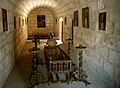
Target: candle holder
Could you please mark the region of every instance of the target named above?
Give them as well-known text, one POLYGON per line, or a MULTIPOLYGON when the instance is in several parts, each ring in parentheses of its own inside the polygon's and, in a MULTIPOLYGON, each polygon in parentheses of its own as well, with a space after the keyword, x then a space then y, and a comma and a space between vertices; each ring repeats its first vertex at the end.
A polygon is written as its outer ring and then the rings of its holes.
POLYGON ((86 47, 87 46, 79 45, 75 47, 78 51, 79 49, 79 68, 82 67, 83 63, 83 54, 82 56, 84 49, 85 51, 86 47))
POLYGON ((38 57, 38 53, 40 52, 40 48, 38 48, 32 47, 34 48, 30 48, 29 51, 29 52, 33 54, 32 65, 32 71, 30 75, 29 82, 30 80, 30 88, 33 88, 34 86, 39 84, 40 83, 45 83, 46 81, 46 79, 43 75, 39 70, 38 67, 40 64, 40 57, 38 57))
POLYGON ((78 77, 79 81, 81 81, 85 82, 86 87, 88 83, 90 86, 91 83, 86 80, 87 76, 87 75, 84 69, 83 68, 83 52, 86 48, 86 46, 80 45, 79 45, 75 47, 78 51, 79 49, 79 70, 77 70, 79 78, 78 77))

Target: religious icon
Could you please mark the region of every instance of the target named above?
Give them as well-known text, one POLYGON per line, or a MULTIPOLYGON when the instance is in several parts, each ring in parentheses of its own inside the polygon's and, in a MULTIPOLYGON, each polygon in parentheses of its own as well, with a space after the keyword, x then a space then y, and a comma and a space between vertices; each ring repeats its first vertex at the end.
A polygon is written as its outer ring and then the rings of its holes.
POLYGON ((104 13, 100 13, 99 16, 99 30, 101 30, 105 31, 106 27, 106 12, 102 12, 104 13))
POLYGON ((66 16, 65 18, 65 26, 66 24, 66 16))
POLYGON ((86 28, 89 28, 89 7, 85 7, 87 8, 83 8, 82 11, 82 26, 86 28))
POLYGON ((22 26, 24 26, 24 18, 22 18, 22 26))
POLYGON ((8 27, 7 18, 7 10, 2 8, 2 18, 3 28, 3 32, 8 31, 8 27))
POLYGON ((37 26, 38 28, 45 27, 46 27, 45 19, 45 15, 37 15, 37 26))
POLYGON ((57 17, 56 19, 56 25, 57 23, 57 17))
POLYGON ((19 16, 19 27, 21 27, 21 18, 19 16))
POLYGON ((16 16, 14 16, 14 29, 16 29, 16 16))
POLYGON ((74 11, 74 26, 78 26, 78 11, 74 11))

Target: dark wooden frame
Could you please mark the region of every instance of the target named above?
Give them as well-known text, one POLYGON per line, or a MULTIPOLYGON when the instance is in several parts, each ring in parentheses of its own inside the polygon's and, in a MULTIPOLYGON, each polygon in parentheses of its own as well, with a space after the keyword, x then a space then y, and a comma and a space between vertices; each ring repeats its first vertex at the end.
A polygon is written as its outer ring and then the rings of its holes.
POLYGON ((27 18, 25 18, 25 26, 27 23, 27 18))
POLYGON ((24 18, 22 18, 22 26, 24 26, 25 25, 24 18))
POLYGON ((78 11, 74 11, 74 26, 78 26, 78 11))
POLYGON ((65 23, 64 24, 66 25, 67 18, 65 16, 65 23))
POLYGON ((8 27, 7 16, 7 10, 3 8, 2 9, 2 18, 3 28, 3 32, 8 31, 8 27))
POLYGON ((57 23, 57 17, 56 19, 56 25, 57 23))
POLYGON ((21 27, 21 17, 19 17, 19 27, 21 27))
POLYGON ((14 29, 16 29, 16 16, 14 16, 14 29))
POLYGON ((27 18, 27 25, 28 23, 28 16, 27 18))
POLYGON ((40 28, 46 27, 46 24, 45 19, 46 19, 45 15, 37 15, 37 27, 40 28))
POLYGON ((102 12, 104 13, 99 13, 99 30, 103 30, 104 32, 106 29, 106 12, 102 12))
POLYGON ((89 28, 89 7, 85 7, 87 8, 83 8, 82 11, 82 26, 85 28, 89 28))

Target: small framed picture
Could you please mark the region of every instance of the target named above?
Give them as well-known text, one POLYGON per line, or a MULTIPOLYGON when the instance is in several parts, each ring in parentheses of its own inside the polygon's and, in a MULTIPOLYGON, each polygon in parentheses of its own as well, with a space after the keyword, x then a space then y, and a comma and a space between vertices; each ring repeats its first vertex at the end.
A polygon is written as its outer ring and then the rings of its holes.
POLYGON ((67 18, 65 16, 65 26, 66 24, 66 20, 67 18))
POLYGON ((24 26, 25 22, 24 23, 24 18, 22 18, 22 26, 24 26))
POLYGON ((99 13, 99 30, 103 30, 104 32, 106 29, 106 12, 102 12, 104 13, 99 13))
POLYGON ((3 32, 8 31, 8 27, 7 18, 7 10, 3 8, 2 9, 2 20, 3 28, 3 32))
POLYGON ((56 19, 56 25, 57 23, 57 17, 56 19))
POLYGON ((74 26, 78 26, 78 11, 74 11, 74 26))
POLYGON ((83 8, 82 11, 82 26, 85 28, 89 28, 89 7, 85 7, 87 8, 83 8))
POLYGON ((46 27, 45 16, 46 15, 37 15, 37 27, 40 28, 46 27))
POLYGON ((16 16, 14 16, 14 29, 16 29, 16 16))
POLYGON ((21 27, 21 17, 19 17, 19 27, 21 27))

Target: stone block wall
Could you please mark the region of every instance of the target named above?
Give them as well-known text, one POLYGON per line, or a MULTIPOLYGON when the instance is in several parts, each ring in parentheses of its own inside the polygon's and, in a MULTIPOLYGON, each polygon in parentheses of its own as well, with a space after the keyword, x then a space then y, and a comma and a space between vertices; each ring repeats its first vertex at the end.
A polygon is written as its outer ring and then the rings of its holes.
POLYGON ((14 65, 15 61, 20 54, 26 39, 27 39, 27 25, 22 25, 22 19, 24 19, 27 17, 21 14, 25 13, 23 12, 19 9, 19 11, 17 12, 14 10, 19 8, 16 7, 16 9, 13 4, 10 1, 6 0, 0 0, 0 88, 2 88, 2 87, 4 84, 6 80, 14 65), (2 8, 6 9, 7 11, 7 19, 8 27, 8 31, 3 32, 2 17, 2 8), (14 29, 14 16, 16 16, 16 29, 14 29), (21 25, 19 28, 19 16, 21 19, 21 25), (20 11, 22 12, 19 12, 20 11))
MULTIPOLYGON (((64 27, 63 25, 64 36, 63 34, 63 39, 64 45, 63 43, 62 47, 67 54, 67 43, 66 38, 71 37, 72 27, 72 19, 74 19, 74 11, 78 10, 78 18, 79 20, 78 27, 74 26, 73 28, 74 30, 73 34, 74 36, 73 45, 71 45, 71 58, 78 68, 78 51, 74 48, 78 45, 81 44, 86 46, 87 48, 84 53, 83 55, 84 59, 84 68, 89 68, 93 71, 97 73, 103 80, 108 86, 107 88, 120 88, 120 79, 119 81, 120 75, 120 24, 120 0, 69 0, 65 0, 63 1, 59 1, 62 2, 51 11, 55 13, 52 13, 48 10, 44 8, 43 9, 39 8, 33 11, 34 14, 30 14, 31 18, 28 18, 29 22, 33 23, 34 26, 28 25, 28 34, 31 34, 30 35, 35 32, 33 30, 38 33, 42 33, 47 34, 45 33, 55 32, 58 36, 59 28, 59 19, 60 17, 67 18, 66 22, 67 22, 65 26, 64 22, 66 21, 63 21, 64 27), (47 25, 46 29, 37 29, 36 26, 35 19, 34 19, 37 14, 46 14, 47 18, 46 17, 47 24, 45 25, 47 25), (89 7, 89 28, 86 28, 82 27, 82 8, 86 8, 84 7, 89 7), (99 27, 99 13, 101 13, 102 12, 106 12, 106 31, 100 31, 98 25, 99 27), (57 17, 57 22, 55 25, 55 21, 57 17), (64 2, 68 2, 67 4, 64 2)), ((21 51, 27 37, 27 25, 22 25, 22 21, 20 21, 21 25, 19 27, 19 16, 21 20, 26 18, 26 14, 30 13, 27 11, 29 11, 25 3, 21 3, 16 0, 0 0, 0 88, 2 88, 2 87, 12 68, 14 64, 15 58, 17 58, 19 55, 21 51), (3 8, 7 10, 8 23, 8 31, 4 32, 3 33, 2 23, 1 8, 3 8), (14 29, 14 16, 16 16, 16 29, 14 29), (17 3, 19 4, 14 4, 17 3)), ((31 7, 33 0, 31 3, 27 4, 31 7)))
POLYGON ((49 10, 46 8, 35 8, 37 9, 33 9, 29 14, 28 19, 28 36, 34 36, 32 35, 37 34, 49 36, 49 35, 52 31, 54 33, 55 28, 54 30, 54 19, 53 15, 50 10, 49 10), (45 15, 45 17, 46 27, 41 28, 37 28, 37 15, 45 15))
MULTIPOLYGON (((73 6, 72 4, 71 9, 61 9, 55 12, 59 14, 55 15, 59 18, 61 15, 64 19, 64 17, 67 17, 67 25, 64 25, 64 31, 67 31, 65 32, 64 33, 64 40, 69 36, 71 36, 71 24, 70 20, 72 20, 74 11, 78 10, 79 15, 78 17, 79 21, 79 25, 78 27, 74 26, 74 42, 72 46, 71 47, 71 57, 73 60, 73 61, 77 66, 78 68, 78 51, 74 48, 78 45, 81 44, 87 46, 87 48, 84 53, 84 68, 88 67, 93 71, 97 73, 108 87, 106 88, 119 88, 120 86, 120 79, 119 81, 120 75, 120 16, 120 1, 118 0, 77 0, 77 1, 81 2, 76 4, 73 0, 73 6), (89 7, 89 28, 86 28, 82 27, 82 8, 86 8, 84 7, 89 7), (99 13, 102 13, 100 12, 105 12, 107 13, 106 18, 106 30, 104 31, 99 30, 99 13)), ((68 42, 64 41, 63 49, 66 51, 67 43, 68 42)), ((68 5, 67 5, 68 7, 70 6, 68 5)), ((55 28, 58 29, 58 27, 55 28)))

